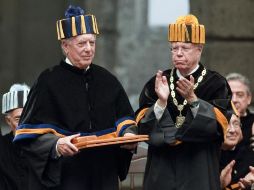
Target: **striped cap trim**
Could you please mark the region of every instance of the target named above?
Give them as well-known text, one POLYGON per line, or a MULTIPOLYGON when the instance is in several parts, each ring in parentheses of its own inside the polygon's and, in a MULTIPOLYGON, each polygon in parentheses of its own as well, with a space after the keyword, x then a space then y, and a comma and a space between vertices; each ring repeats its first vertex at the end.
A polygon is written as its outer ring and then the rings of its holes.
POLYGON ((26 91, 15 91, 9 92, 4 94, 2 100, 2 114, 5 114, 10 111, 14 109, 21 108, 23 108, 26 102, 28 94, 29 94, 29 90, 24 90, 26 91))
POLYGON ((74 16, 69 18, 58 20, 56 23, 57 32, 58 40, 60 40, 72 37, 83 34, 94 34, 98 35, 100 33, 99 32, 95 15, 80 15, 78 16, 74 16))
POLYGON ((170 24, 168 28, 168 41, 173 42, 188 42, 200 44, 205 44, 205 29, 204 25, 194 24, 190 25, 182 24, 170 24))

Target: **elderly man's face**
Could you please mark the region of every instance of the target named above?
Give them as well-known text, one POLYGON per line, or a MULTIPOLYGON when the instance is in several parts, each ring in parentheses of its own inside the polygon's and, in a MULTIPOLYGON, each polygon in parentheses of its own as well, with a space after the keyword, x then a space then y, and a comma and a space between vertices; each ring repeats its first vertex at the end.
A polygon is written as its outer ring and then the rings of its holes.
POLYGON ((19 108, 15 109, 7 113, 7 115, 5 117, 6 123, 10 126, 12 131, 15 132, 19 122, 20 118, 23 108, 19 108))
POLYGON ((225 139, 223 145, 224 149, 231 149, 237 145, 242 139, 242 133, 240 120, 237 116, 233 114, 230 120, 227 130, 225 139))
POLYGON ((85 69, 86 68, 91 64, 95 54, 96 40, 96 36, 93 34, 83 34, 75 37, 70 38, 62 41, 62 47, 65 52, 66 55, 73 65, 81 69, 85 69))
POLYGON ((232 100, 236 108, 240 115, 241 116, 242 116, 246 115, 246 111, 248 107, 248 106, 251 102, 251 94, 248 93, 248 88, 242 82, 235 80, 231 80, 227 82, 229 83, 232 93, 232 100))
POLYGON ((190 73, 197 65, 199 62, 201 55, 202 51, 202 47, 201 45, 197 45, 190 43, 177 42, 173 42, 171 45, 172 59, 174 66, 179 70, 182 75, 186 75, 190 73))

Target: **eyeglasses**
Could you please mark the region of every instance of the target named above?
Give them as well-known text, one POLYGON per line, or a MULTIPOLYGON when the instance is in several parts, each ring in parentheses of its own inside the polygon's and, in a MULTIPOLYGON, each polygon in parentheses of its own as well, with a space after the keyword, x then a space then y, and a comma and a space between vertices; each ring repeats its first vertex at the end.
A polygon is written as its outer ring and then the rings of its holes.
POLYGON ((230 122, 228 126, 227 130, 232 129, 232 128, 235 129, 241 128, 241 123, 238 121, 233 121, 235 122, 230 122))
POLYGON ((171 52, 174 53, 178 53, 179 51, 180 49, 182 53, 186 53, 190 52, 193 48, 192 46, 173 46, 175 47, 171 47, 171 52))

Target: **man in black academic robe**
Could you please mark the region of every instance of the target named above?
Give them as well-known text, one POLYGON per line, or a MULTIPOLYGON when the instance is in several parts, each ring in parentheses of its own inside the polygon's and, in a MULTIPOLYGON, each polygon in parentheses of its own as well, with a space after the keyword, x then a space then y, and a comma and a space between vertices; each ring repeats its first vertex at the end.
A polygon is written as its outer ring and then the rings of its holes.
MULTIPOLYGON (((251 152, 250 147, 238 146, 237 145, 234 149, 228 150, 223 150, 221 154, 221 158, 220 163, 221 170, 224 168, 233 160, 235 161, 235 163, 232 169, 231 177, 232 177, 230 184, 228 186, 229 189, 236 189, 239 187, 238 183, 240 180, 240 179, 245 177, 250 171, 250 166, 254 166, 254 155, 252 151, 251 152)), ((247 185, 246 190, 251 190, 251 187, 247 185)))
POLYGON ((20 190, 27 189, 28 175, 28 167, 22 150, 17 146, 13 143, 14 135, 24 106, 26 101, 27 96, 29 91, 29 87, 24 84, 15 84, 11 86, 10 91, 4 94, 2 100, 2 113, 4 114, 6 123, 7 123, 11 130, 10 132, 0 137, 0 167, 1 179, 0 183, 1 190, 20 190))
MULTIPOLYGON (((98 29, 94 15, 85 15, 81 8, 70 6, 66 12, 66 19, 57 21, 57 27, 58 35, 63 50, 66 57, 60 64, 42 72, 38 79, 32 88, 20 122, 15 138, 15 142, 21 146, 26 151, 30 166, 31 187, 34 186, 34 189, 74 190, 117 190, 119 186, 118 180, 124 180, 127 174, 132 155, 130 151, 117 146, 107 146, 82 150, 78 150, 73 143, 73 139, 79 136, 87 136, 94 135, 102 137, 106 136, 117 137, 130 135, 134 135, 135 131, 135 126, 134 113, 132 109, 127 96, 121 84, 110 72, 103 68, 91 63, 94 57, 95 51, 96 34, 98 34, 98 29), (73 23, 76 23, 74 30, 73 23)), ((127 145, 126 148, 133 149, 135 145, 127 145)))
POLYGON ((244 146, 246 150, 247 149, 249 148, 250 144, 250 140, 254 132, 254 115, 248 108, 251 103, 252 97, 252 96, 249 79, 245 76, 241 74, 237 73, 229 73, 226 77, 227 80, 230 86, 232 93, 232 101, 236 107, 239 113, 242 126, 243 139, 242 140, 238 146, 244 146))
POLYGON ((11 132, 1 137, 0 138, 0 165, 1 181, 3 181, 4 187, 0 188, 2 190, 21 190, 25 189, 26 186, 28 181, 27 178, 27 174, 28 170, 26 164, 26 162, 19 147, 15 146, 12 141, 13 141, 14 137, 12 130, 11 132))
POLYGON ((248 108, 251 103, 252 96, 249 79, 245 76, 239 73, 229 73, 226 77, 232 92, 232 101, 236 107, 239 113, 241 124, 241 128, 243 136, 241 142, 232 150, 222 151, 222 164, 223 166, 228 162, 234 159, 236 162, 234 166, 234 171, 232 174, 232 184, 238 182, 239 178, 245 176, 249 171, 249 167, 254 164, 252 161, 253 159, 254 153, 251 147, 251 138, 254 134, 253 135, 254 127, 254 115, 248 108))
POLYGON ((144 180, 144 190, 150 190, 156 189, 165 190, 216 190, 220 189, 219 171, 219 157, 221 144, 228 121, 227 109, 231 107, 230 101, 231 95, 230 89, 225 79, 216 72, 207 70, 204 66, 199 63, 204 41, 204 26, 198 24, 197 18, 193 14, 178 18, 177 23, 169 26, 169 41, 173 43, 171 47, 174 69, 163 71, 158 71, 156 75, 146 83, 140 96, 140 108, 137 112, 137 120, 140 134, 150 134, 147 163, 144 180), (196 32, 200 35, 194 34, 191 37, 191 31, 196 32), (184 34, 183 38, 178 38, 179 34, 184 34), (196 27, 197 29, 190 30, 192 27, 196 27), (198 37, 195 40, 193 36, 198 37))

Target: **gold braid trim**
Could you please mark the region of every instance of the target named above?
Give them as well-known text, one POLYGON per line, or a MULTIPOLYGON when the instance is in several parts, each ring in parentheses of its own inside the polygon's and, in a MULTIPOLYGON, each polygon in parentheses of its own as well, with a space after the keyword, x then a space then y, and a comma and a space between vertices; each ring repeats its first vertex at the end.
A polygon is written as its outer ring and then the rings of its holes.
POLYGON ((84 15, 81 15, 81 26, 82 34, 85 34, 86 32, 86 27, 85 22, 84 15))
POLYGON ((196 35, 195 33, 196 37, 196 43, 199 43, 200 42, 200 38, 199 34, 200 28, 197 24, 196 27, 196 35))
POLYGON ((73 17, 71 18, 72 22, 72 36, 77 36, 76 24, 75 17, 73 17))
POLYGON ((62 20, 59 21, 60 33, 60 37, 61 39, 65 38, 65 36, 63 30, 62 24, 62 20))
POLYGON ((57 34, 58 40, 60 40, 60 38, 61 40, 59 31, 58 20, 56 23, 57 30, 57 34))
POLYGON ((200 43, 204 44, 205 42, 205 30, 204 25, 200 25, 200 43))

